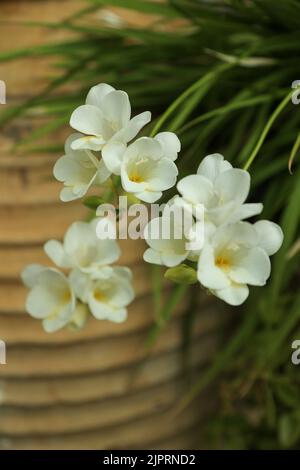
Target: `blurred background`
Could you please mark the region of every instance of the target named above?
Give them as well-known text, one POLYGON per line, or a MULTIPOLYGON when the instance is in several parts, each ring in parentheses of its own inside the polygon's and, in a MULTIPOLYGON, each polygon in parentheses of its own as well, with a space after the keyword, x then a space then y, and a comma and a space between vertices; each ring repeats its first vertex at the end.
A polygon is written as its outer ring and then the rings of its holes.
POLYGON ((0 2, 0 79, 6 83, 6 104, 0 104, 0 338, 7 344, 7 365, 0 365, 0 449, 109 448, 230 448, 239 449, 298 448, 300 439, 299 376, 297 365, 291 362, 292 342, 300 337, 299 251, 300 187, 299 148, 300 144, 298 99, 293 84, 300 76, 300 1, 273 2, 269 0, 175 0, 157 1, 135 0, 56 0, 34 1, 13 0, 0 2), (68 122, 72 110, 83 102, 89 87, 104 81, 128 92, 135 113, 149 109, 162 129, 177 132, 182 142, 182 152, 178 163, 181 176, 195 171, 203 157, 209 153, 220 152, 236 166, 248 168, 252 178, 251 200, 264 202, 263 216, 281 224, 285 235, 284 246, 274 258, 272 276, 266 288, 253 289, 245 306, 229 309, 195 285, 185 289, 163 282, 163 270, 150 268, 142 262, 143 242, 122 242, 122 262, 133 269, 137 298, 130 308, 128 321, 120 326, 93 320, 80 332, 60 331, 54 334, 45 334, 40 324, 24 313, 25 290, 19 278, 21 269, 28 263, 47 262, 41 246, 50 238, 60 239, 71 222, 89 216, 90 209, 77 202, 64 204, 59 201, 60 184, 52 176, 53 164, 62 153, 64 140, 70 132, 68 122))

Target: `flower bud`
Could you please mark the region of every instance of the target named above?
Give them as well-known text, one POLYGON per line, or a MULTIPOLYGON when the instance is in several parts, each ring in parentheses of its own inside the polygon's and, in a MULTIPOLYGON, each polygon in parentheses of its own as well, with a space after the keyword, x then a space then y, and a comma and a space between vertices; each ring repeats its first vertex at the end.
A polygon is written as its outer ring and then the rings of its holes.
POLYGON ((170 268, 165 272, 164 277, 167 279, 180 284, 193 284, 197 282, 197 274, 195 269, 185 264, 181 264, 178 266, 170 268))

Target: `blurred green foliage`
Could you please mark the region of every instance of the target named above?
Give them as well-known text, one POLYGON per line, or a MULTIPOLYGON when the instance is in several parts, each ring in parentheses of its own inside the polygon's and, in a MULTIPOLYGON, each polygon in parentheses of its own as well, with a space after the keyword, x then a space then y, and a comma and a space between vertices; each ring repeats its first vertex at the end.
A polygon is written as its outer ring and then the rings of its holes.
MULTIPOLYGON (((51 118, 51 122, 32 133, 24 143, 33 151, 39 138, 68 122, 71 110, 82 102, 89 88, 102 80, 128 92, 135 112, 150 109, 154 116, 153 133, 159 129, 177 131, 183 144, 179 165, 181 176, 196 170, 201 159, 208 153, 220 152, 236 166, 248 168, 252 177, 252 201, 264 201, 263 217, 279 222, 285 233, 284 246, 273 259, 272 277, 267 287, 251 290, 250 298, 244 306, 236 309, 234 331, 211 365, 204 371, 180 405, 181 409, 217 377, 221 400, 218 414, 211 419, 208 432, 210 446, 232 448, 294 448, 300 445, 300 376, 297 367, 291 363, 291 342, 300 337, 299 244, 300 199, 300 170, 298 154, 300 143, 300 108, 291 101, 292 82, 300 78, 300 0, 273 1, 269 0, 171 0, 161 3, 139 0, 89 0, 86 9, 60 23, 25 23, 30 27, 42 24, 48 28, 74 31, 75 37, 57 44, 46 44, 22 50, 11 50, 0 54, 1 62, 28 56, 54 56, 60 74, 41 94, 15 108, 8 108, 1 113, 0 122, 2 126, 20 115, 30 115, 37 108, 51 118), (119 29, 90 21, 91 12, 112 6, 119 6, 156 16, 151 27, 135 28, 125 23, 119 29), (60 86, 72 82, 72 91, 61 93, 60 86), (173 20, 178 26, 169 27, 173 20), (289 160, 293 175, 288 171, 289 160)), ((189 287, 177 286, 164 307, 160 307, 161 270, 153 272, 157 324, 150 336, 151 343, 170 317, 172 309, 189 287)), ((95 201, 89 198, 85 203, 92 207, 95 201)))

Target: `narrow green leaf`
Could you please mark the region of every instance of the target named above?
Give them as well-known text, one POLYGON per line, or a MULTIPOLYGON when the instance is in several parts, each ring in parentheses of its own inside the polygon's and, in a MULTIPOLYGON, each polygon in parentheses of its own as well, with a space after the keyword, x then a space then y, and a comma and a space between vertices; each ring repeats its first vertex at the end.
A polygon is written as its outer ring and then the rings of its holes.
POLYGON ((179 285, 174 287, 165 304, 158 316, 156 322, 150 330, 147 338, 146 343, 147 347, 151 347, 155 342, 160 334, 163 330, 167 324, 175 308, 183 297, 187 290, 188 286, 184 285, 179 285))
POLYGON ((291 152, 289 159, 288 166, 290 174, 292 174, 292 166, 296 155, 299 149, 300 145, 300 133, 299 133, 296 139, 291 152))
POLYGON ((247 316, 243 323, 243 324, 236 334, 230 341, 226 347, 220 351, 214 359, 213 364, 205 371, 201 373, 201 376, 197 382, 193 385, 191 389, 182 399, 176 409, 176 414, 181 412, 198 396, 200 392, 210 384, 226 366, 234 355, 244 346, 246 339, 250 336, 253 331, 257 321, 257 317, 253 314, 247 316))
POLYGON ((136 11, 148 14, 159 15, 165 16, 169 18, 176 18, 180 16, 180 13, 167 2, 156 2, 144 0, 89 0, 98 5, 112 7, 119 7, 136 11))
POLYGON ((155 136, 165 122, 175 111, 190 95, 200 88, 204 86, 208 83, 213 79, 214 79, 216 75, 232 67, 232 64, 222 64, 210 71, 193 84, 180 95, 168 108, 164 113, 158 120, 151 133, 150 136, 155 136))

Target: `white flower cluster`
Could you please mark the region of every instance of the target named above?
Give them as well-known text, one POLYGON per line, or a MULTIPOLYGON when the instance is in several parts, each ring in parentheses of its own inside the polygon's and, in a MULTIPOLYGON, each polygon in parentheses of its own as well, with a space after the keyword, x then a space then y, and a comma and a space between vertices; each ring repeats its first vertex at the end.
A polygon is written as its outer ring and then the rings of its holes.
POLYGON ((123 189, 128 193, 132 193, 141 200, 147 202, 154 202, 162 196, 162 192, 174 186, 178 173, 177 167, 174 162, 180 149, 180 141, 174 133, 164 132, 157 134, 154 138, 142 137, 129 144, 146 124, 150 122, 151 116, 150 112, 145 112, 131 118, 131 107, 127 92, 116 90, 111 86, 103 83, 91 88, 86 99, 86 104, 78 107, 71 115, 70 124, 77 132, 71 135, 65 144, 65 155, 58 160, 54 168, 54 175, 56 179, 65 183, 60 195, 61 201, 69 201, 83 197, 92 185, 101 185, 112 175, 120 175, 123 189))
POLYGON ((99 220, 95 219, 91 222, 74 222, 69 228, 65 234, 63 243, 56 240, 50 240, 45 244, 44 249, 49 258, 54 262, 57 267, 69 271, 68 276, 56 268, 51 268, 36 264, 29 265, 22 271, 22 278, 25 285, 31 289, 27 297, 26 309, 31 316, 41 320, 45 331, 50 332, 56 331, 67 325, 74 328, 82 328, 85 324, 90 313, 97 319, 115 322, 125 321, 127 314, 126 306, 134 299, 134 294, 131 284, 131 272, 127 267, 111 266, 120 256, 120 249, 115 240, 99 240, 96 235, 96 225, 99 220))
MULTIPOLYGON (((280 248, 283 238, 280 226, 265 220, 251 224, 243 220, 262 212, 262 204, 246 203, 250 187, 250 174, 246 171, 235 168, 219 154, 206 156, 201 163, 196 174, 185 177, 177 185, 178 194, 168 202, 168 207, 175 206, 189 213, 191 222, 191 231, 195 232, 200 223, 199 204, 204 210, 204 243, 201 249, 190 249, 189 236, 175 237, 176 230, 171 230, 168 238, 161 237, 162 217, 153 218, 145 228, 145 238, 149 246, 143 257, 148 262, 174 268, 181 266, 178 272, 183 273, 185 268, 181 263, 187 259, 191 264, 190 278, 197 277, 198 281, 215 295, 231 305, 241 305, 249 294, 248 285, 263 286, 270 275, 270 256, 280 248), (197 264, 197 273, 192 267, 197 264)), ((82 198, 92 186, 102 186, 112 175, 118 175, 124 192, 133 195, 141 201, 153 203, 161 197, 163 192, 176 184, 178 172, 175 162, 181 147, 178 137, 173 132, 162 132, 153 137, 141 137, 134 140, 139 132, 151 119, 151 113, 145 112, 132 118, 130 102, 127 93, 102 83, 92 88, 88 93, 85 104, 77 108, 71 115, 70 124, 77 132, 72 134, 65 143, 65 154, 55 163, 54 176, 65 185, 59 196, 63 202, 82 198)), ((131 273, 128 268, 110 266, 120 257, 120 250, 115 239, 97 239, 96 228, 99 218, 90 222, 74 222, 66 232, 63 243, 55 240, 48 241, 44 247, 46 253, 57 267, 51 268, 39 265, 28 265, 22 273, 23 282, 30 288, 25 307, 31 316, 41 319, 46 332, 53 332, 65 326, 82 327, 91 313, 95 318, 119 322, 124 321, 127 315, 126 308, 134 297, 131 281, 131 273)))
POLYGON ((196 175, 191 175, 184 178, 176 185, 180 195, 175 196, 170 203, 180 206, 185 210, 193 212, 195 226, 198 222, 196 207, 200 204, 204 206, 204 243, 202 249, 198 251, 187 251, 185 239, 177 239, 171 236, 169 240, 164 239, 160 236, 161 218, 152 219, 145 229, 145 237, 149 247, 144 254, 144 259, 148 262, 173 267, 177 266, 185 260, 197 261, 197 275, 198 281, 215 295, 231 305, 241 305, 249 295, 248 285, 263 286, 269 277, 271 269, 269 257, 279 250, 283 240, 283 234, 281 228, 275 223, 264 220, 251 224, 243 220, 260 213, 263 208, 262 204, 245 203, 250 189, 250 176, 248 172, 235 168, 219 154, 208 155, 201 163, 196 175))

